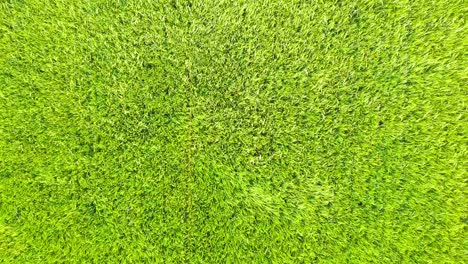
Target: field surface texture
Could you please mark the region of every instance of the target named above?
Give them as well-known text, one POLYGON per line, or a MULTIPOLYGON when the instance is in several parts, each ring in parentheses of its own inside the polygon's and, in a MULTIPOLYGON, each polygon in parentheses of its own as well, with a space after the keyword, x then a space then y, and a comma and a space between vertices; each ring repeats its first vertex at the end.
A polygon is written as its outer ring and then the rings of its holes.
POLYGON ((274 0, 200 1, 0 0, 0 263, 438 263, 467 263, 467 153, 468 139, 467 102, 467 2, 456 0, 390 0, 324 1, 274 0))

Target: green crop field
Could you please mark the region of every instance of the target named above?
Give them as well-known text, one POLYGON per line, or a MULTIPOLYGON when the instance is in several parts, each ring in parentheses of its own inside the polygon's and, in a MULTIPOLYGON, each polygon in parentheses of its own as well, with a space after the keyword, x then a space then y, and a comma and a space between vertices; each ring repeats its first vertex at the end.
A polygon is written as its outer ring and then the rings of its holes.
POLYGON ((182 0, 0 0, 0 263, 426 263, 468 263, 468 233, 468 85, 468 3, 463 0, 182 0))

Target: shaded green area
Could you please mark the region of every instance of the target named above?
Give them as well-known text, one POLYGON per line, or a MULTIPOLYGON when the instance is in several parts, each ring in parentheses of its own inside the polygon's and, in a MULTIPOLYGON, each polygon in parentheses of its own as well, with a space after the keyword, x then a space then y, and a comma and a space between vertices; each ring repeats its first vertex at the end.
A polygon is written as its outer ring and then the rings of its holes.
POLYGON ((462 1, 174 1, 60 1, 13 0, 0 2, 0 261, 7 263, 422 263, 462 263, 466 260, 466 228, 467 108, 466 3, 462 1))

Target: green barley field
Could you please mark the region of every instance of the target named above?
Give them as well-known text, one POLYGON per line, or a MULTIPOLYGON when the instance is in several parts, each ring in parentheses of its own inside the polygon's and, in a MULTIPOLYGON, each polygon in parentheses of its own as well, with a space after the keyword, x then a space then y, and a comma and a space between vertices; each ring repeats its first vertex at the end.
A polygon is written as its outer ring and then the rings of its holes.
POLYGON ((468 263, 468 176, 468 77, 467 1, 459 0, 155 0, 0 0, 0 263, 426 263, 468 263))

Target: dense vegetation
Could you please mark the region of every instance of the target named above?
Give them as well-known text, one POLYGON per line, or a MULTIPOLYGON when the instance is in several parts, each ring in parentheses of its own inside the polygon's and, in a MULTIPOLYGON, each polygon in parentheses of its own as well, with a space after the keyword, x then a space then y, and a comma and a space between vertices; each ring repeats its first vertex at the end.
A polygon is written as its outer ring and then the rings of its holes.
POLYGON ((9 263, 343 263, 462 263, 467 261, 466 230, 467 106, 466 1, 422 1, 396 0, 322 1, 277 0, 193 1, 4 0, 0 2, 0 262, 9 263))

